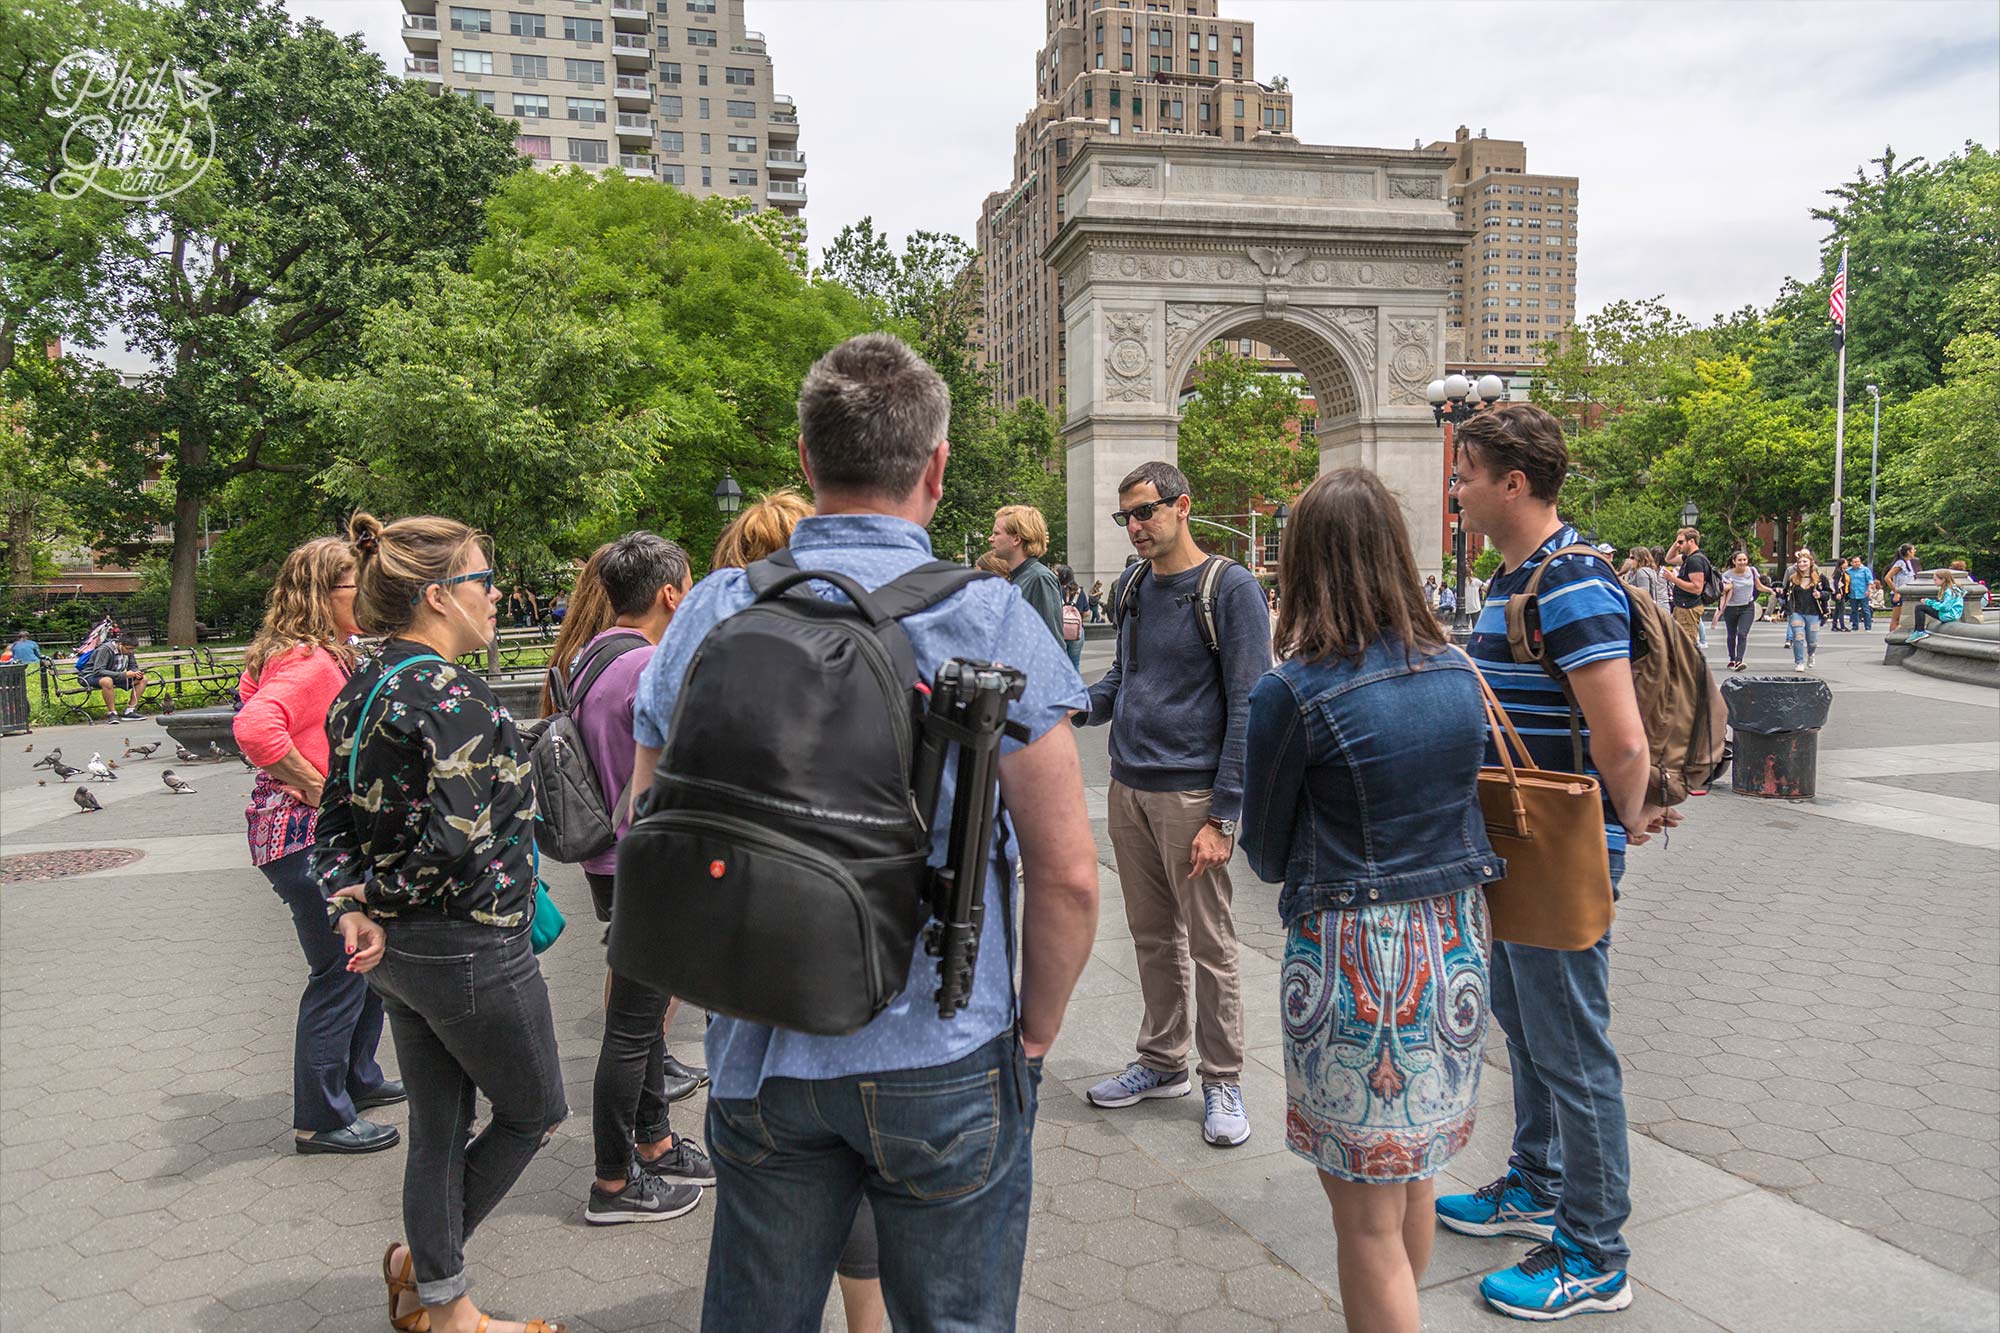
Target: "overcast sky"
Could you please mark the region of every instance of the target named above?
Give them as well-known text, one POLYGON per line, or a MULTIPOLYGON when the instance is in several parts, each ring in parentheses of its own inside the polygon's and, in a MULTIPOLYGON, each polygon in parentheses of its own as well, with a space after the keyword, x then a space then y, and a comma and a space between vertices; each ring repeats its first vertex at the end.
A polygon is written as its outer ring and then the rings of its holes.
MULTIPOLYGON (((2000 142, 2000 6, 1989 0, 1892 0, 1888 3, 1349 3, 1344 0, 1223 0, 1224 14, 1258 23, 1259 76, 1289 75, 1303 142, 1398 147, 1450 137, 1457 124, 1527 142, 1529 169, 1582 178, 1579 311, 1656 292, 1695 319, 1773 298, 1784 276, 1812 273, 1823 227, 1809 216, 1825 191, 1890 144, 1902 155, 1945 156, 1972 138, 1991 148, 2000 142)), ((777 87, 800 103, 814 259, 841 226, 868 214, 894 236, 922 227, 973 237, 983 195, 1008 184, 1014 129, 1031 102, 1034 58, 1043 39, 1041 0, 748 0, 748 25, 768 34, 777 87)), ((363 34, 399 70, 398 0, 288 0, 293 10, 363 34)))

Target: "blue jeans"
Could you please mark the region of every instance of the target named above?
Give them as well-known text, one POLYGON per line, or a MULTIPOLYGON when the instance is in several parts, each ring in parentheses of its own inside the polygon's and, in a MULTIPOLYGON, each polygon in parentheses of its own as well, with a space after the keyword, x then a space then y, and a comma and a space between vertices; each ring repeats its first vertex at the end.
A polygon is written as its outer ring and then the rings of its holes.
POLYGON ((1846 603, 1850 626, 1854 628, 1863 628, 1872 631, 1872 610, 1865 598, 1859 599, 1849 598, 1846 603))
MULTIPOLYGON (((1591 950, 1570 952, 1495 942, 1490 972, 1492 1012, 1506 1035, 1512 1071, 1516 1123, 1510 1165, 1542 1203, 1555 1205, 1557 1223, 1600 1268, 1625 1268, 1631 1254, 1621 1230, 1629 1215, 1630 1158, 1620 1062, 1609 1036, 1609 932, 1591 950)), ((1623 856, 1612 856, 1613 886, 1623 876, 1623 856)))
POLYGON ((702 1323, 704 1333, 732 1330, 778 1333, 819 1329, 831 1278, 864 1193, 874 1211, 883 1297, 894 1328, 970 1331, 1014 1327, 1024 1257, 1032 1177, 1031 1140, 1041 1075, 1038 1062, 1024 1061, 1011 1030, 955 1062, 936 1067, 816 1080, 767 1078, 753 1099, 710 1098, 706 1128, 717 1176, 702 1323))
POLYGON ((1064 647, 1073 667, 1075 667, 1080 671, 1083 646, 1083 639, 1076 640, 1064 640, 1064 647))
POLYGON ((349 972, 342 937, 334 931, 327 915, 327 903, 307 864, 311 850, 303 849, 259 867, 289 909, 309 971, 295 1022, 294 1081, 294 1129, 318 1132, 344 1128, 358 1118, 353 1099, 377 1090, 385 1080, 375 1057, 384 1023, 384 1004, 361 973, 349 972))
POLYGON ((1792 648, 1795 665, 1803 665, 1809 653, 1816 653, 1821 619, 1816 615, 1805 615, 1794 612, 1789 615, 1788 641, 1792 648))

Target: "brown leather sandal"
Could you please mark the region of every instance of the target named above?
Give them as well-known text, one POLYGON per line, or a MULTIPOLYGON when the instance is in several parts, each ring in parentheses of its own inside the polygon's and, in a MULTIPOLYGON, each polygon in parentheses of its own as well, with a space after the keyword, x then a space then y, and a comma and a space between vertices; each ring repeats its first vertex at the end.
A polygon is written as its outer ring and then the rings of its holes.
POLYGON ((391 1327, 399 1333, 429 1333, 430 1327, 429 1311, 419 1304, 417 1309, 398 1317, 396 1311, 399 1296, 405 1292, 414 1292, 417 1284, 413 1276, 413 1255, 406 1254, 400 1275, 391 1271, 391 1262, 400 1242, 393 1242, 383 1255, 382 1272, 388 1292, 388 1313, 391 1327))
MULTIPOLYGON (((538 1319, 532 1319, 525 1322, 524 1333, 567 1333, 567 1325, 562 1323, 550 1324, 538 1319)), ((475 1333, 488 1333, 491 1316, 482 1314, 475 1333)))

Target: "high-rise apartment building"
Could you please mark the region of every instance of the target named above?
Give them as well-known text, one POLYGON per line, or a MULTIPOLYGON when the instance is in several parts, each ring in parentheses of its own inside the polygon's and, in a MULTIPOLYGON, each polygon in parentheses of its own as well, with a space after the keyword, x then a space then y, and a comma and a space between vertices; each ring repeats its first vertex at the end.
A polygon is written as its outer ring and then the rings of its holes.
POLYGON ((1447 181, 1448 200, 1458 221, 1478 231, 1452 267, 1445 353, 1450 366, 1500 370, 1543 363, 1542 343, 1558 340, 1575 318, 1578 258, 1579 181, 1577 177, 1528 174, 1524 142, 1489 139, 1483 129, 1476 137, 1461 125, 1452 141, 1428 144, 1430 150, 1451 152, 1455 160, 1447 181))
POLYGON ((766 38, 745 26, 744 0, 494 0, 480 5, 404 0, 405 75, 469 98, 518 123, 520 151, 542 165, 572 164, 664 180, 699 196, 721 195, 797 214, 807 201, 797 108, 791 98, 775 92, 766 38))
POLYGON ((1177 134, 1237 145, 1269 137, 1292 143, 1292 99, 1281 80, 1267 85, 1256 80, 1254 24, 1221 16, 1218 0, 1046 0, 1046 41, 1035 62, 1036 103, 1017 128, 1012 184, 986 197, 977 234, 984 270, 984 348, 986 363, 997 370, 997 393, 1003 405, 1031 396, 1056 413, 1061 409, 1065 350, 1060 285, 1040 256, 1063 223, 1058 180, 1082 140, 1094 135, 1177 134))

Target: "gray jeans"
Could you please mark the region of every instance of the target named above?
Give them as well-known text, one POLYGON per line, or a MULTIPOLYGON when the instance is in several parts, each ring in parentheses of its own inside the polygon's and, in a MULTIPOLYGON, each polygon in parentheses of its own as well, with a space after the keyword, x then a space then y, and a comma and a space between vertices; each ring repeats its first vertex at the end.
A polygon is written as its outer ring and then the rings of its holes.
POLYGON ((547 989, 526 928, 510 931, 464 921, 433 918, 384 922, 388 942, 381 963, 367 975, 384 1002, 409 1100, 408 1150, 403 1191, 404 1224, 421 1302, 442 1305, 466 1293, 462 1245, 511 1188, 567 1111, 547 989), (479 1135, 467 1143, 478 1091, 486 1094, 493 1114, 479 1135))

